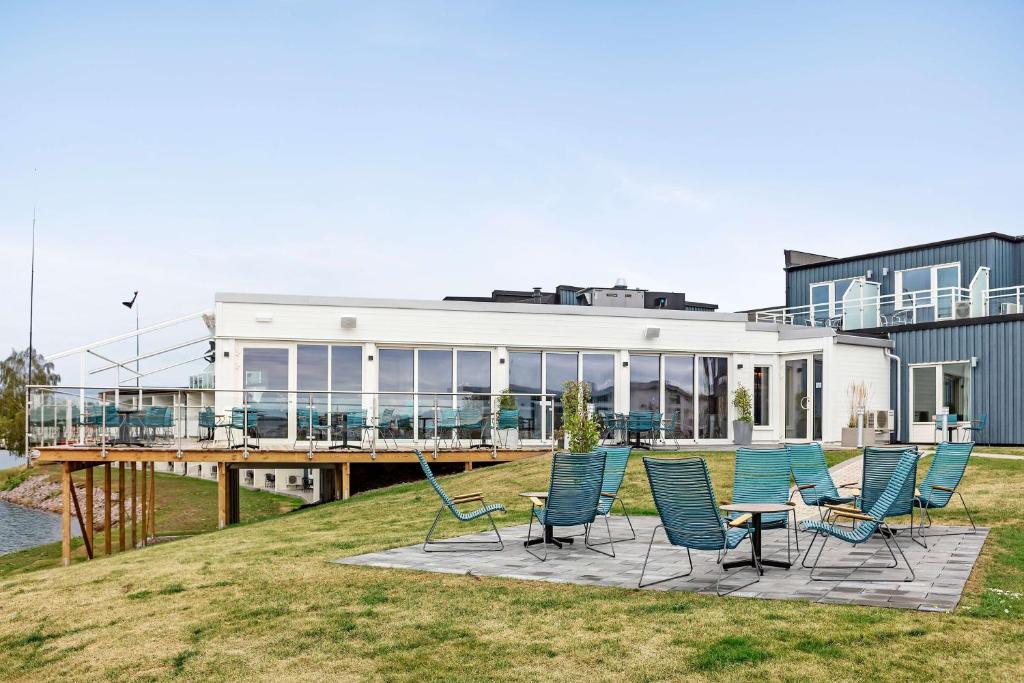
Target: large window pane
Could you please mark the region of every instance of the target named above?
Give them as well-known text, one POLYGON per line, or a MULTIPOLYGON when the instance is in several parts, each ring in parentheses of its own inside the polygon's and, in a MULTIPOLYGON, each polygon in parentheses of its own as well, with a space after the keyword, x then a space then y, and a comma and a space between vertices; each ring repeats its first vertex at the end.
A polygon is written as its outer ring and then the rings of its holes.
POLYGON ((520 438, 540 438, 540 428, 542 416, 542 409, 539 396, 542 392, 541 352, 511 352, 509 356, 509 381, 511 394, 520 394, 515 399, 520 412, 520 438))
POLYGON ((770 368, 763 366, 755 366, 754 370, 753 391, 753 424, 756 426, 768 426, 770 423, 770 368))
POLYGON ((409 349, 380 349, 379 354, 379 389, 381 393, 378 403, 382 422, 392 424, 399 438, 413 438, 413 397, 411 393, 414 389, 413 361, 413 351, 409 349))
POLYGON ((692 439, 694 435, 694 402, 693 398, 694 376, 694 358, 690 356, 665 356, 665 392, 667 429, 666 438, 675 439, 692 439))
POLYGON ((970 419, 969 393, 970 369, 969 363, 954 363, 942 365, 943 377, 943 403, 949 410, 950 415, 956 415, 959 421, 970 419))
POLYGON ((245 348, 243 352, 243 369, 245 396, 246 403, 257 411, 258 427, 260 436, 266 438, 288 438, 288 394, 289 350, 282 348, 245 348))
POLYGON ((930 422, 936 410, 936 367, 930 366, 928 367, 916 367, 911 369, 913 398, 912 413, 914 422, 930 422))
POLYGON ((948 266, 936 269, 936 279, 937 291, 936 295, 937 317, 947 319, 953 317, 954 303, 959 298, 959 266, 948 266))
POLYGON ((546 353, 546 393, 554 394, 554 429, 560 429, 562 424, 562 393, 564 389, 563 382, 576 380, 578 375, 577 362, 577 353, 546 353))
POLYGON ((698 379, 699 403, 699 437, 703 439, 723 439, 728 437, 728 362, 727 358, 701 357, 697 361, 700 368, 698 379))
POLYGON ((630 410, 648 410, 655 411, 660 410, 660 357, 656 355, 631 355, 629 363, 630 377, 630 410))
POLYGON ((815 321, 822 322, 828 319, 830 315, 830 283, 815 284, 811 286, 811 292, 812 316, 815 321))
POLYGON ((453 408, 452 383, 452 352, 448 350, 418 350, 418 399, 420 421, 419 425, 421 438, 425 432, 424 428, 428 422, 422 418, 432 418, 435 414, 435 402, 439 408, 453 408))
POLYGON ((614 356, 610 354, 583 354, 583 380, 590 385, 592 400, 595 411, 612 412, 614 408, 614 356))
MULTIPOLYGON (((331 351, 331 392, 362 392, 362 347, 356 346, 332 346, 331 351)), ((332 395, 331 400, 332 410, 356 410, 361 408, 363 398, 358 394, 337 393, 332 395)))
POLYGON ((479 394, 479 396, 460 396, 460 406, 465 407, 477 407, 483 409, 489 408, 490 402, 487 394, 491 393, 491 353, 487 351, 461 351, 457 351, 457 391, 461 393, 479 394))
POLYGON ((297 385, 296 416, 297 439, 308 439, 311 426, 306 416, 312 408, 312 425, 326 424, 327 402, 327 395, 322 393, 300 393, 304 391, 325 391, 328 387, 328 347, 323 345, 308 345, 298 344, 297 349, 297 385))

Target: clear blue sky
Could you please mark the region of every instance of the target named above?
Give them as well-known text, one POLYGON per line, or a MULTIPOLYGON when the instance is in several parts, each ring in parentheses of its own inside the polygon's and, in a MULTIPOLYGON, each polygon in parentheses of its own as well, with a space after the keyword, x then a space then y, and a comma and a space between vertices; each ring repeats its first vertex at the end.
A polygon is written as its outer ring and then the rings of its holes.
POLYGON ((8 2, 0 6, 0 238, 2 245, 0 347, 25 346, 27 336, 28 248, 33 201, 38 203, 36 346, 50 352, 131 328, 135 320, 117 303, 138 288, 144 324, 210 306, 216 290, 428 298, 553 284, 606 284, 625 276, 630 285, 681 291, 731 310, 783 302, 783 248, 842 255, 991 230, 1023 233, 1024 7, 1021 3, 465 3, 88 3, 8 2))

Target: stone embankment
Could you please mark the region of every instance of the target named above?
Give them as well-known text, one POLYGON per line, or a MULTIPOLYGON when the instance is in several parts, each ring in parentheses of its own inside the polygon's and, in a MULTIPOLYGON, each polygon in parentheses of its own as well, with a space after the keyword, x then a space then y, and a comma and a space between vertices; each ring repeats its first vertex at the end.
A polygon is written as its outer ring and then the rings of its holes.
MULTIPOLYGON (((0 499, 13 504, 56 513, 62 513, 61 486, 45 475, 31 476, 10 491, 0 491, 0 499)), ((104 497, 102 488, 94 488, 93 497, 94 522, 96 530, 102 530, 104 525, 104 497)), ((117 524, 120 515, 116 489, 111 492, 112 496, 111 513, 112 526, 117 524)), ((83 516, 86 514, 85 505, 85 487, 76 486, 76 492, 83 516)), ((126 507, 130 506, 130 499, 126 499, 126 507)))

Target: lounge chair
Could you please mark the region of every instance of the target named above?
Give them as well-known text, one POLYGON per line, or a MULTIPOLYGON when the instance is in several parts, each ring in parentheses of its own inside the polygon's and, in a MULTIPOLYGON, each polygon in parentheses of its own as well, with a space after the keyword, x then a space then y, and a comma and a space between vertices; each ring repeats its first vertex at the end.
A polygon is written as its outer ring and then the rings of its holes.
MULTIPOLYGON (((616 447, 612 448, 604 447, 596 450, 605 454, 605 464, 600 496, 598 504, 597 514, 608 520, 615 502, 617 501, 630 529, 631 534, 630 538, 616 539, 616 543, 635 540, 636 534, 623 501, 619 495, 619 491, 623 481, 632 447, 616 447)), ((610 540, 591 544, 594 545, 603 545, 609 543, 610 540)))
MULTIPOLYGON (((916 446, 894 448, 874 447, 864 447, 861 489, 856 505, 863 511, 869 510, 885 491, 902 456, 906 452, 911 451, 919 454, 916 446)), ((923 540, 914 539, 914 505, 916 474, 916 469, 900 490, 896 499, 886 513, 887 517, 910 515, 909 530, 912 540, 924 546, 923 540)))
POLYGON ((590 544, 590 531, 597 514, 606 460, 603 452, 585 454, 557 453, 553 455, 549 489, 546 499, 531 498, 532 505, 527 540, 525 546, 529 553, 546 562, 549 544, 561 547, 559 540, 553 537, 553 527, 584 526, 584 542, 586 549, 615 557, 614 546, 606 515, 605 520, 608 542, 599 545, 610 545, 610 553, 597 550, 597 544, 590 544), (538 539, 532 539, 532 529, 535 518, 542 528, 542 536, 538 539), (539 555, 530 549, 531 545, 543 544, 545 554, 539 555))
POLYGON ((518 436, 520 421, 520 412, 518 408, 513 409, 503 409, 499 410, 496 421, 496 429, 495 442, 503 448, 508 448, 508 437, 507 430, 516 430, 518 436), (506 437, 503 443, 501 441, 502 434, 506 437))
POLYGON ((755 580, 723 592, 720 584, 727 571, 722 565, 728 553, 751 535, 750 514, 729 521, 722 518, 711 484, 706 462, 701 458, 667 459, 645 457, 643 460, 661 522, 653 531, 638 584, 641 588, 689 576, 693 570, 691 550, 718 551, 717 563, 721 570, 716 581, 716 593, 723 595, 739 590, 759 581, 761 569, 751 544, 751 554, 754 564, 755 580), (689 567, 685 573, 658 579, 645 584, 643 580, 658 529, 662 529, 671 545, 686 548, 689 567))
POLYGON ((827 517, 827 505, 848 505, 853 503, 861 491, 855 483, 835 484, 826 462, 821 444, 817 443, 787 445, 786 448, 789 453, 792 475, 796 485, 794 493, 799 493, 805 505, 817 507, 822 521, 827 517), (844 489, 848 490, 847 496, 839 492, 844 489))
POLYGON ((972 442, 978 442, 978 436, 986 429, 987 425, 988 415, 983 413, 978 419, 971 420, 969 424, 961 429, 966 433, 965 438, 972 442))
POLYGON ((938 445, 929 469, 915 494, 913 505, 921 510, 918 532, 925 540, 928 536, 957 535, 964 533, 975 533, 977 528, 963 497, 958 489, 965 471, 975 444, 971 442, 957 443, 943 442, 938 445), (923 534, 925 519, 931 527, 929 510, 945 508, 954 496, 958 496, 971 524, 971 531, 942 534, 923 534))
POLYGON ((441 505, 425 538, 423 546, 423 552, 491 551, 499 551, 503 549, 503 542, 492 516, 494 512, 505 512, 505 507, 498 503, 486 504, 480 492, 450 497, 436 480, 426 459, 419 450, 414 450, 415 454, 428 481, 442 501, 441 505), (470 522, 486 516, 497 538, 497 542, 477 541, 434 541, 432 536, 446 508, 459 522, 470 522), (481 504, 479 508, 470 512, 463 512, 456 506, 476 501, 481 504), (430 549, 430 546, 442 546, 436 549, 430 549))
MULTIPOLYGON (((788 504, 791 509, 787 512, 762 514, 762 530, 782 528, 786 530, 787 540, 787 561, 792 563, 790 530, 795 541, 797 554, 799 554, 799 541, 797 537, 797 525, 795 505, 790 499, 790 480, 791 464, 788 449, 758 449, 741 447, 736 450, 732 503, 765 503, 788 504)), ((731 513, 728 517, 729 521, 741 517, 740 513, 731 513)))
MULTIPOLYGON (((878 530, 893 560, 893 564, 885 568, 896 568, 899 563, 892 548, 894 544, 911 574, 902 580, 914 581, 915 573, 885 520, 892 515, 901 501, 908 482, 913 482, 919 454, 912 450, 899 451, 897 464, 881 494, 865 509, 835 505, 828 506, 834 516, 840 519, 845 518, 859 523, 855 527, 841 526, 833 522, 819 521, 806 521, 802 523, 805 529, 815 532, 802 561, 802 566, 811 569, 810 579, 817 581, 836 581, 836 577, 815 577, 815 569, 859 569, 863 565, 837 565, 829 566, 819 565, 820 558, 829 538, 835 538, 853 545, 858 545, 868 541, 878 530), (824 537, 812 565, 808 565, 807 561, 819 536, 824 537)), ((853 579, 848 576, 845 580, 868 581, 894 581, 886 577, 860 577, 853 579)))
POLYGON ((483 437, 487 422, 484 417, 483 412, 479 407, 465 407, 457 410, 456 445, 461 447, 461 440, 464 435, 468 440, 468 448, 473 449, 473 433, 477 432, 480 439, 478 446, 483 446, 483 437))

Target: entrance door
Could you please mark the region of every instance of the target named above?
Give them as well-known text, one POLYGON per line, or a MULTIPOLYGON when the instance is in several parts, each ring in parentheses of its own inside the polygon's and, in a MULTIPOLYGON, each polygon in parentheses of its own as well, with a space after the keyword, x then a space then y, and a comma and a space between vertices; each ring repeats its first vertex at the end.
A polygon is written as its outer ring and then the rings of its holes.
POLYGON ((808 394, 808 358, 796 358, 785 361, 785 439, 790 440, 807 440, 810 417, 811 400, 808 394))

